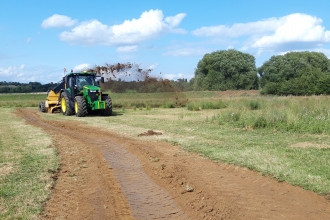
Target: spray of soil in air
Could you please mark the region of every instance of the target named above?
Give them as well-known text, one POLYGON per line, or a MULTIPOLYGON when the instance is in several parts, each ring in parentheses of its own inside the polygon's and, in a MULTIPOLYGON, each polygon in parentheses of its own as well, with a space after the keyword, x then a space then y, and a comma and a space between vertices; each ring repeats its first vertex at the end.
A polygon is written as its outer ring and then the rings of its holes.
POLYGON ((134 91, 141 93, 159 93, 161 97, 165 100, 170 100, 165 104, 170 105, 166 107, 174 107, 185 106, 188 100, 183 93, 181 89, 177 87, 169 80, 161 78, 161 72, 156 76, 151 76, 152 69, 144 69, 140 68, 140 65, 131 63, 127 62, 129 63, 106 64, 102 66, 94 66, 93 68, 86 70, 89 72, 96 72, 100 76, 104 76, 105 82, 102 86, 103 89, 109 89, 115 93, 121 93, 125 92, 134 91))

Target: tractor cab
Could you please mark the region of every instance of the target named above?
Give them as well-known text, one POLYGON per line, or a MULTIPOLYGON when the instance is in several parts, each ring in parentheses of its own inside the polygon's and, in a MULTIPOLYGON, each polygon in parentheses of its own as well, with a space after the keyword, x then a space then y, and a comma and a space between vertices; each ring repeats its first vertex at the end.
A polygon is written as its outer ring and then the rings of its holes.
POLYGON ((64 77, 65 85, 65 87, 68 89, 72 89, 74 93, 79 94, 77 93, 81 93, 85 86, 99 87, 99 81, 96 80, 96 76, 95 73, 89 73, 85 72, 81 73, 71 73, 64 77))
POLYGON ((75 78, 75 86, 78 91, 84 90, 83 89, 83 87, 86 86, 98 86, 98 84, 95 80, 95 76, 93 75, 89 75, 83 74, 85 75, 76 75, 75 78))

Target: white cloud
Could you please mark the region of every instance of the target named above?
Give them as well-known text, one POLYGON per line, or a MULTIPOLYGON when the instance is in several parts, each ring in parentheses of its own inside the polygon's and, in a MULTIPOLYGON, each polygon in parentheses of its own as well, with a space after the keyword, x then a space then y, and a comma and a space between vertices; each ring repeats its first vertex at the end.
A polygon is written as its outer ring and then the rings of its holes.
POLYGON ((80 64, 74 67, 73 70, 74 72, 78 72, 86 70, 93 67, 91 66, 93 65, 86 63, 82 63, 84 64, 80 64))
POLYGON ((171 27, 175 27, 179 25, 184 17, 187 15, 183 13, 180 13, 175 16, 170 16, 165 18, 165 22, 171 27))
POLYGON ((20 73, 21 75, 23 71, 25 66, 23 63, 21 66, 10 66, 6 68, 1 68, 0 66, 0 76, 20 76, 20 73))
POLYGON ((151 70, 155 69, 158 65, 158 63, 155 63, 151 65, 146 69, 151 69, 151 70))
POLYGON ((63 15, 54 14, 46 19, 42 22, 41 26, 46 29, 49 28, 55 28, 70 27, 76 24, 77 22, 77 20, 74 20, 67 16, 63 15))
POLYGON ((12 82, 34 82, 38 78, 38 74, 29 71, 25 68, 25 64, 23 64, 19 66, 10 66, 6 68, 1 68, 0 66, 0 77, 7 81, 12 82))
POLYGON ((278 26, 275 32, 269 35, 264 36, 256 39, 252 47, 257 48, 272 48, 280 46, 287 43, 307 43, 318 44, 323 43, 330 42, 330 31, 326 31, 322 25, 321 27, 322 20, 316 17, 304 14, 293 14, 280 18, 284 22, 279 26, 278 26))
POLYGON ((281 24, 281 21, 275 18, 270 18, 268 19, 267 19, 255 22, 243 23, 239 23, 232 25, 234 26, 229 27, 225 25, 212 26, 208 27, 202 27, 193 31, 192 33, 197 36, 214 37, 238 37, 243 36, 263 33, 273 31, 281 24))
POLYGON ((23 64, 21 65, 5 67, 0 67, 0 75, 1 81, 14 82, 21 82, 25 83, 32 82, 39 82, 43 83, 58 82, 63 76, 63 71, 60 70, 62 69, 57 67, 43 66, 39 66, 29 67, 23 64))
POLYGON ((231 26, 221 25, 216 26, 204 27, 194 30, 192 33, 197 36, 201 36, 219 38, 231 38, 248 37, 242 47, 243 50, 247 50, 250 48, 256 48, 259 54, 268 49, 287 50, 314 48, 326 43, 330 42, 330 31, 327 31, 322 25, 322 19, 306 14, 296 13, 278 18, 270 18, 255 22, 243 23, 238 23, 231 26))
POLYGON ((28 38, 26 41, 26 43, 30 43, 32 39, 33 38, 28 38))
POLYGON ((150 10, 142 13, 139 19, 126 20, 122 24, 110 26, 103 24, 97 20, 86 21, 75 27, 70 31, 65 31, 60 34, 60 39, 72 44, 93 45, 128 45, 135 44, 159 36, 160 34, 173 31, 183 33, 182 29, 175 29, 186 15, 183 12, 174 16, 164 18, 163 12, 160 10, 150 10))
POLYGON ((181 78, 183 78, 184 74, 180 73, 178 74, 164 74, 164 77, 165 79, 174 80, 181 78))
POLYGON ((137 50, 137 45, 132 45, 134 46, 127 46, 119 47, 117 48, 117 52, 122 53, 124 53, 133 52, 137 50))

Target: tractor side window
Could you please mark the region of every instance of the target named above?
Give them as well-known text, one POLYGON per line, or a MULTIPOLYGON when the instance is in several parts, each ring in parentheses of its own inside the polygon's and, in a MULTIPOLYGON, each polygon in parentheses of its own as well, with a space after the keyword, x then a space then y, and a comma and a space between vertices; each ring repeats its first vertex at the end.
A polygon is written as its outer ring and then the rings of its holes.
POLYGON ((73 78, 71 76, 68 81, 68 83, 69 87, 73 87, 74 86, 73 83, 73 78))

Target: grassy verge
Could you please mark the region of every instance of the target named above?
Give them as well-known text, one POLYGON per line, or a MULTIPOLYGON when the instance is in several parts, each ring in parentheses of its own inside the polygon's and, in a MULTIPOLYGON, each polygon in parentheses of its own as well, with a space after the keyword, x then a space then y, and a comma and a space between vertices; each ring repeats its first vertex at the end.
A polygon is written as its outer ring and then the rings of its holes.
POLYGON ((17 117, 12 113, 13 109, 7 108, 2 108, 0 116, 0 204, 0 219, 37 219, 40 211, 50 192, 53 182, 50 177, 49 171, 54 171, 58 167, 56 150, 52 146, 52 141, 43 131, 30 125, 26 125, 23 120, 17 117))

